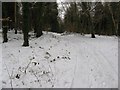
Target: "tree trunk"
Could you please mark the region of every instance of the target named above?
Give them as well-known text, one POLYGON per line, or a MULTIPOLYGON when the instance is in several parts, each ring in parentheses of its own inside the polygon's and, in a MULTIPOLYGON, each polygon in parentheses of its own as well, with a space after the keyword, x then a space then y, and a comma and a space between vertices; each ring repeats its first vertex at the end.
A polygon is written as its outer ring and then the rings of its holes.
POLYGON ((95 34, 93 32, 91 35, 91 38, 95 38, 95 34))
POLYGON ((3 32, 2 30, 3 39, 3 43, 8 42, 7 34, 9 26, 9 19, 7 18, 3 18, 2 22, 2 26, 3 32))
POLYGON ((119 18, 118 29, 118 35, 120 38, 120 20, 119 18))
POLYGON ((43 30, 38 30, 37 28, 36 35, 37 39, 39 37, 43 34, 42 31, 43 30))
POLYGON ((29 46, 28 36, 28 32, 24 33, 23 32, 24 37, 24 41, 23 46, 29 46))
POLYGON ((27 2, 23 2, 23 33, 24 41, 23 46, 29 46, 28 36, 29 28, 29 3, 27 2))
POLYGON ((38 20, 39 24, 37 24, 36 31, 36 36, 37 38, 41 36, 43 34, 42 31, 42 21, 39 19, 38 18, 39 22, 38 20))
POLYGON ((2 32, 3 36, 3 43, 8 42, 7 33, 7 27, 6 27, 4 28, 3 29, 3 34, 2 32))
POLYGON ((17 29, 15 29, 15 34, 17 34, 17 29))
POLYGON ((34 22, 36 22, 35 29, 34 27, 36 34, 37 39, 39 37, 44 33, 42 33, 42 29, 43 25, 42 27, 42 21, 40 17, 38 16, 37 20, 34 22))
POLYGON ((16 18, 17 20, 16 15, 17 17, 16 9, 16 5, 17 3, 15 1, 15 34, 17 34, 17 21, 16 18))
POLYGON ((51 21, 51 31, 53 32, 57 32, 58 34, 59 30, 59 26, 58 23, 57 18, 52 18, 51 21))

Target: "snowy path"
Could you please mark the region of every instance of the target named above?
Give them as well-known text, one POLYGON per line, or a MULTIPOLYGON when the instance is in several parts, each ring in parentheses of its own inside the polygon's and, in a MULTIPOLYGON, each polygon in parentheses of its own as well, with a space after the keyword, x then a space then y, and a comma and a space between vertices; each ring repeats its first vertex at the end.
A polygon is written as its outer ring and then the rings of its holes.
POLYGON ((0 90, 2 87, 2 32, 0 30, 0 90))
MULTIPOLYGON (((112 63, 109 62, 109 57, 104 56, 104 52, 102 52, 98 49, 95 47, 91 46, 88 48, 81 49, 80 48, 79 53, 77 57, 77 62, 75 74, 75 78, 71 87, 75 88, 78 87, 76 88, 82 87, 86 88, 87 87, 91 88, 95 88, 99 87, 104 88, 104 87, 109 88, 109 84, 111 87, 112 85, 115 86, 118 84, 115 81, 119 80, 117 79, 118 75, 117 70, 116 68, 118 67, 113 68, 112 63), (84 67, 84 71, 82 70, 84 67), (112 83, 110 82, 111 80, 112 82, 112 83), (85 53, 87 54, 82 54, 85 53), (83 51, 85 52, 82 52, 83 51), (86 84, 87 83, 89 84, 86 84)), ((88 44, 89 46, 89 43, 85 42, 87 43, 82 46, 87 47, 88 44)))
POLYGON ((91 39, 89 35, 83 36, 76 34, 64 35, 62 36, 59 34, 52 33, 48 32, 49 33, 44 32, 44 35, 39 38, 30 38, 30 47, 21 47, 22 42, 22 34, 15 35, 13 32, 9 32, 9 43, 7 43, 3 44, 3 68, 2 66, 3 74, 3 79, 2 83, 3 87, 13 87, 17 88, 21 87, 23 88, 27 87, 36 88, 43 88, 47 87, 60 88, 117 88, 118 86, 118 42, 116 37, 101 36, 97 36, 97 38, 93 39, 91 39))
POLYGON ((103 41, 95 40, 97 39, 90 40, 90 38, 86 38, 86 40, 84 37, 78 40, 75 39, 74 41, 75 42, 75 40, 79 42, 77 43, 78 44, 74 43, 74 47, 78 47, 76 50, 76 52, 79 52, 76 55, 76 63, 74 69, 75 67, 74 77, 71 86, 71 88, 77 88, 81 87, 86 88, 86 87, 93 88, 101 87, 106 88, 104 87, 109 88, 111 86, 117 87, 117 82, 116 82, 118 79, 118 69, 117 65, 118 61, 117 50, 117 41, 116 42, 116 46, 115 43, 111 43, 115 41, 108 41, 104 43, 103 42, 107 40, 102 40, 102 38, 96 38, 101 40, 103 41), (114 49, 117 51, 113 52, 112 52, 113 50, 114 49), (111 45, 111 47, 110 48, 110 43, 111 45), (78 46, 79 44, 79 47, 78 46), (110 56, 111 55, 113 56, 110 56))

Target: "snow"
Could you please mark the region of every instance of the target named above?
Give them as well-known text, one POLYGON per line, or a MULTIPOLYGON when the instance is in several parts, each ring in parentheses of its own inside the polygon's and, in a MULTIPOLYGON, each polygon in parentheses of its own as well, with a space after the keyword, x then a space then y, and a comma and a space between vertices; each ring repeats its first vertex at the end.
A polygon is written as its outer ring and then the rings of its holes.
POLYGON ((0 90, 2 87, 2 82, 1 84, 2 80, 2 33, 1 35, 2 32, 0 30, 0 90))
POLYGON ((19 88, 117 88, 118 86, 118 41, 117 37, 113 36, 98 36, 97 35, 95 39, 90 38, 90 35, 81 36, 80 34, 71 34, 65 35, 49 32, 44 32, 44 34, 39 38, 34 38, 33 34, 31 33, 30 32, 31 36, 29 41, 31 46, 27 47, 23 47, 21 46, 23 42, 23 38, 22 34, 14 34, 12 30, 8 34, 9 41, 8 43, 4 43, 2 47, 3 51, 2 52, 3 56, 2 57, 3 62, 2 71, 3 69, 2 76, 2 87, 5 88, 12 88, 10 87, 19 88))

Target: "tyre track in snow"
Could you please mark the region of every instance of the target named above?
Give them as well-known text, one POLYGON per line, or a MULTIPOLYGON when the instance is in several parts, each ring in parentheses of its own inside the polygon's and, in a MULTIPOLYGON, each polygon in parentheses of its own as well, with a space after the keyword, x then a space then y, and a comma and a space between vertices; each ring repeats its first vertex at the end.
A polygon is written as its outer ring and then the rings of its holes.
POLYGON ((118 68, 115 69, 108 58, 109 58, 111 57, 106 57, 104 53, 103 55, 103 51, 102 53, 100 49, 98 50, 97 51, 97 47, 92 45, 91 46, 96 49, 93 50, 94 57, 96 58, 96 62, 100 65, 100 68, 102 72, 104 77, 103 82, 104 80, 103 84, 105 85, 106 83, 106 87, 111 87, 112 85, 115 89, 117 87, 117 83, 116 83, 118 79, 117 80, 118 75, 117 77, 118 74, 116 70, 118 68))
MULTIPOLYGON (((1 40, 0 46, 0 89, 2 89, 2 43, 1 45, 2 42, 1 40)), ((0 41, 1 39, 2 41, 2 37, 0 37, 0 41)))
POLYGON ((94 52, 95 58, 96 58, 96 62, 100 65, 99 68, 100 68, 99 73, 101 69, 102 72, 100 73, 103 73, 104 78, 103 76, 104 79, 102 80, 104 81, 103 84, 107 84, 106 87, 110 87, 113 88, 110 86, 114 86, 112 87, 117 88, 118 84, 117 85, 118 76, 117 72, 113 69, 112 65, 107 61, 109 60, 106 60, 106 58, 102 56, 99 52, 94 52), (102 60, 102 61, 101 62, 101 60, 102 60))
POLYGON ((103 79, 104 77, 103 81, 106 81, 102 83, 105 84, 105 82, 109 83, 109 84, 107 85, 110 85, 105 87, 111 87, 112 86, 116 88, 117 87, 117 83, 112 83, 115 81, 117 82, 118 78, 117 80, 118 74, 118 72, 114 69, 113 64, 112 66, 108 58, 109 58, 111 57, 106 57, 100 50, 100 48, 98 51, 97 46, 95 46, 90 43, 87 43, 85 40, 85 43, 89 45, 90 46, 91 46, 90 50, 91 49, 90 51, 94 51, 92 52, 92 56, 96 59, 93 61, 96 61, 99 66, 99 72, 103 73, 104 76, 103 79), (110 80, 108 80, 109 77, 110 80), (110 83, 108 82, 112 82, 110 83))
POLYGON ((73 78, 71 83, 70 88, 72 88, 74 84, 75 74, 76 74, 77 62, 78 62, 77 59, 77 54, 76 57, 76 62, 74 68, 74 73, 73 78))
MULTIPOLYGON (((110 65, 109 66, 114 72, 114 74, 115 72, 117 76, 118 74, 118 73, 114 68, 112 64, 111 64, 109 60, 101 51, 97 49, 97 47, 89 43, 88 44, 85 40, 86 45, 90 44, 88 45, 92 47, 90 48, 92 52, 93 50, 94 56, 98 55, 97 56, 104 59, 103 61, 104 61, 108 62, 106 63, 110 65), (97 51, 96 52, 96 50, 97 50, 97 51)), ((102 62, 101 66, 103 64, 102 62)), ((97 58, 97 57, 96 56, 96 58, 97 58)), ((110 57, 109 56, 109 58, 110 58, 110 57)))
MULTIPOLYGON (((83 48, 86 47, 87 44, 84 43, 84 41, 80 41, 80 46, 79 44, 80 48, 76 50, 76 62, 74 68, 74 74, 71 84, 71 86, 69 87, 74 88, 79 87, 77 88, 82 87, 86 87, 84 88, 89 87, 92 85, 89 86, 89 84, 91 84, 89 81, 90 78, 88 77, 90 77, 89 72, 90 74, 89 70, 90 66, 89 68, 89 63, 86 63, 90 61, 88 59, 87 61, 85 54, 83 54, 88 52, 85 50, 86 51, 85 53, 83 48), (79 75, 82 74, 81 76, 83 76, 81 78, 83 79, 81 80, 80 81, 78 77, 77 79, 78 73, 79 75), (81 69, 85 69, 86 70, 86 74, 84 74, 85 72, 81 69), (80 73, 82 72, 79 73, 80 70, 84 72, 80 73), (85 81, 83 85, 82 82, 82 81, 85 81), (81 49, 81 48, 83 45, 84 47, 81 49), (80 85, 75 85, 78 84, 80 85), (79 83, 76 83, 77 82, 79 83)), ((75 47, 78 45, 74 44, 73 46, 75 47)))
MULTIPOLYGON (((87 87, 87 84, 85 84, 87 80, 88 82, 89 78, 88 77, 89 77, 89 74, 86 73, 89 71, 88 68, 85 67, 88 66, 88 63, 86 63, 87 62, 86 57, 84 56, 83 49, 79 48, 78 51, 75 52, 78 54, 76 55, 76 63, 74 68, 74 77, 73 77, 73 80, 72 79, 71 88, 79 88, 80 87, 81 88, 81 87, 87 87), (78 76, 81 76, 81 79, 80 78, 78 78, 78 76), (85 73, 83 69, 85 69, 86 71, 85 73), (84 83, 82 83, 83 81, 84 83), (79 85, 76 85, 79 84, 79 85), (86 77, 85 76, 86 76, 86 77), (87 76, 88 76, 88 77, 87 76), (80 79, 80 80, 79 80, 80 79)), ((81 42, 83 44, 84 42, 81 42)), ((82 45, 80 46, 81 47, 82 45)))
MULTIPOLYGON (((108 86, 105 86, 106 82, 104 81, 106 78, 107 76, 105 75, 110 75, 109 77, 113 78, 117 76, 116 75, 116 74, 113 69, 115 69, 105 60, 109 60, 108 59, 100 50, 96 50, 97 48, 97 47, 93 45, 89 42, 88 42, 84 40, 88 40, 81 37, 82 38, 76 38, 75 36, 69 37, 71 38, 64 36, 66 37, 60 37, 59 39, 59 36, 55 35, 57 38, 51 38, 51 35, 48 36, 47 35, 44 36, 37 39, 33 39, 29 42, 37 42, 40 38, 40 42, 44 41, 46 43, 50 43, 46 45, 43 44, 43 45, 45 48, 45 50, 42 50, 43 53, 47 51, 52 44, 53 48, 52 47, 51 51, 61 47, 59 46, 60 44, 65 47, 62 49, 65 49, 71 52, 71 56, 69 55, 71 57, 72 67, 73 65, 72 69, 74 69, 71 74, 75 74, 71 78, 70 80, 66 79, 64 80, 72 81, 69 83, 67 83, 67 86, 71 86, 69 87, 74 88, 81 87, 79 88, 98 87, 96 88, 101 87, 106 87, 108 86), (52 40, 52 42, 47 42, 50 40, 52 40), (112 75, 109 74, 114 73, 114 76, 112 75), (46 37, 47 36, 47 39, 47 40, 45 39, 46 37), (57 41, 60 40, 60 43, 57 41), (105 77, 105 78, 103 77, 102 76, 106 76, 105 77), (65 45, 65 46, 63 45, 64 43, 65 45), (96 81, 93 80, 97 79, 96 80, 96 81), (62 45, 61 43, 62 40, 62 45), (106 73, 109 72, 111 73, 106 73), (65 39, 65 43, 64 41, 65 39), (73 57, 74 55, 74 59, 73 57), (102 80, 100 80, 101 78, 102 80), (70 49, 71 48, 73 49, 70 49), (105 66, 107 67, 104 67, 105 66)), ((66 69, 64 73, 63 74, 61 73, 59 74, 62 74, 61 77, 57 79, 60 81, 60 79, 64 77, 69 68, 63 68, 66 69)), ((116 82, 116 79, 112 81, 111 80, 113 79, 111 79, 107 81, 109 81, 111 82, 108 87, 111 87, 109 86, 114 87, 115 85, 117 83, 114 83, 114 85, 112 85, 115 80, 116 82)), ((60 82, 61 86, 62 84, 64 88, 65 86, 64 82, 60 82)), ((50 52, 50 54, 54 54, 56 52, 50 52)), ((54 84, 58 82, 56 82, 54 83, 54 80, 52 84, 54 84)), ((56 69, 56 67, 53 67, 53 69, 56 69)), ((53 76, 54 79, 57 76, 53 76)), ((41 45, 41 43, 39 43, 40 47, 41 45)), ((54 65, 56 64, 52 64, 50 65, 54 65)), ((65 50, 63 51, 66 52, 65 50)), ((40 56, 39 54, 38 56, 40 56)), ((70 64, 69 62, 68 64, 70 64)), ((67 67, 66 65, 65 67, 67 67)), ((58 70, 57 72, 59 72, 58 70)))
MULTIPOLYGON (((95 48, 97 48, 92 45, 92 44, 85 42, 84 44, 84 48, 85 46, 88 47, 85 45, 89 45, 91 47, 89 48, 90 50, 89 51, 91 51, 91 52, 88 52, 88 51, 87 49, 85 50, 86 52, 83 53, 87 53, 91 55, 92 55, 92 56, 94 60, 96 64, 97 62, 96 68, 97 67, 98 72, 100 72, 107 75, 115 73, 114 75, 115 76, 111 78, 113 78, 117 77, 118 74, 117 73, 108 61, 108 59, 104 56, 103 56, 102 52, 98 51, 97 52, 95 48), (106 73, 107 71, 111 73, 108 74, 106 73), (103 67, 105 67, 106 65, 107 69, 103 67), (100 66, 98 68, 97 66, 98 65, 100 66), (102 59, 103 62, 101 62, 102 59)), ((77 79, 76 75, 78 75, 79 71, 78 73, 80 66, 77 62, 77 66, 75 67, 76 71, 75 69, 75 76, 74 74, 75 78, 74 76, 71 86, 72 87, 70 88, 78 86, 77 87, 79 86, 76 85, 75 86, 75 82, 79 82, 79 84, 81 84, 81 82, 77 79)), ((103 83, 101 80, 101 85, 104 85, 101 87, 107 87, 105 85, 106 83, 104 81, 104 77, 102 77, 103 79, 103 83)), ((92 83, 92 81, 91 84, 89 83, 91 85, 86 87, 86 88, 89 87, 94 87, 92 83)), ((88 69, 89 67, 89 60, 88 63, 83 63, 84 65, 88 65, 88 69)), ((88 74, 91 74, 87 76, 89 77, 85 77, 88 78, 88 80, 90 79, 89 76, 91 76, 92 72, 88 74)), ((85 58, 85 56, 83 55, 80 56, 83 58, 85 58)), ((113 87, 117 86, 117 84, 113 84, 115 85, 113 87)), ((82 54, 81 50, 82 49, 79 50, 82 54)), ((78 63, 80 60, 79 61, 76 60, 78 63)), ((89 72, 89 71, 87 68, 88 72, 89 72)), ((102 86, 97 86, 100 87, 102 86)), ((89 82, 91 81, 89 81, 87 81, 89 82)), ((78 85, 80 86, 82 85, 78 85)), ((109 85, 108 87, 110 87, 109 85)))
POLYGON ((113 70, 116 74, 117 75, 118 75, 118 71, 115 70, 113 66, 105 55, 100 51, 98 52, 101 56, 102 57, 107 61, 113 70))

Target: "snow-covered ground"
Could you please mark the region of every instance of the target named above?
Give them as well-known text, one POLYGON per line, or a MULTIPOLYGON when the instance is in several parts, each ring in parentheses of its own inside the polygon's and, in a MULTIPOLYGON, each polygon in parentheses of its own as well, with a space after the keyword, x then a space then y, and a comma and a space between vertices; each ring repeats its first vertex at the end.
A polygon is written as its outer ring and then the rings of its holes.
POLYGON ((2 61, 3 59, 2 65, 3 63, 2 70, 2 87, 4 88, 8 88, 12 87, 17 88, 52 88, 50 87, 57 88, 117 88, 118 86, 118 41, 117 37, 113 36, 112 37, 106 36, 98 36, 97 35, 95 39, 90 38, 90 35, 88 35, 82 36, 78 34, 74 34, 64 35, 48 32, 44 32, 44 34, 39 38, 35 38, 32 36, 29 41, 30 41, 30 46, 28 47, 23 47, 21 46, 23 42, 22 34, 17 34, 16 36, 13 32, 9 32, 8 35, 9 41, 8 43, 4 43, 2 47, 2 61))
POLYGON ((0 90, 1 90, 2 86, 2 32, 0 30, 0 90))

